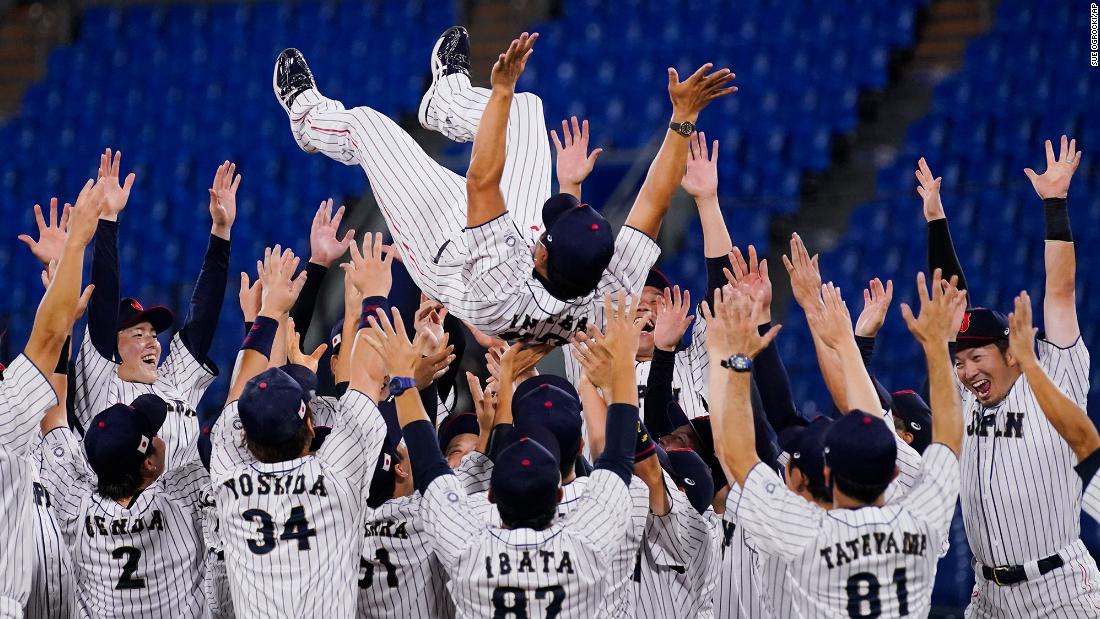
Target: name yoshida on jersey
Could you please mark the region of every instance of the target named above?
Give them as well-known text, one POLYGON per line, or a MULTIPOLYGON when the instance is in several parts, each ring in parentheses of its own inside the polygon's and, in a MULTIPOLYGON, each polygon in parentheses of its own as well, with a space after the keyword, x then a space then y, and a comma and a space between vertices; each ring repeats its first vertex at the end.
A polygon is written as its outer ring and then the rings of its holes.
POLYGON ((349 389, 342 397, 329 434, 318 452, 286 462, 264 463, 257 461, 245 447, 236 401, 228 405, 212 430, 211 477, 234 609, 238 618, 298 617, 305 616, 348 618, 355 616, 361 544, 354 542, 362 531, 368 487, 387 428, 374 402, 360 392, 349 389))

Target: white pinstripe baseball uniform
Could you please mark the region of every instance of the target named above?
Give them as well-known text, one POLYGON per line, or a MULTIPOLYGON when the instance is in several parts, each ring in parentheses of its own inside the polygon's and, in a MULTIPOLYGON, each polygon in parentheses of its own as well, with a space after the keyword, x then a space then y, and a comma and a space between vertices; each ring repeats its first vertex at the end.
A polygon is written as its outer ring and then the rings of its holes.
POLYGON ((387 427, 375 404, 363 393, 349 389, 340 400, 340 410, 319 452, 285 462, 263 463, 256 460, 244 445, 236 401, 228 404, 212 431, 211 472, 234 609, 238 618, 256 618, 317 616, 348 619, 355 616, 361 544, 355 542, 363 525, 368 487, 387 427))
POLYGON ((1082 495, 1082 507, 1083 511, 1094 519, 1100 521, 1100 483, 1096 482, 1095 474, 1088 482, 1082 495))
POLYGON ((686 618, 706 618, 715 617, 713 610, 713 594, 717 581, 718 538, 721 533, 718 516, 710 508, 701 515, 689 502, 685 494, 676 488, 672 479, 665 475, 665 481, 672 503, 670 512, 663 516, 650 515, 647 521, 640 565, 635 616, 643 619, 686 618))
POLYGON ((942 541, 948 533, 959 486, 959 464, 953 452, 942 444, 932 444, 924 454, 921 477, 911 493, 896 503, 879 507, 823 510, 787 489, 777 474, 760 463, 749 472, 738 502, 726 506, 759 549, 786 561, 796 584, 794 606, 803 616, 820 617, 927 615, 942 541))
POLYGON ((225 562, 224 547, 217 515, 217 508, 212 488, 208 487, 203 494, 201 504, 201 521, 205 551, 203 587, 207 606, 210 610, 212 619, 231 619, 235 616, 225 562))
MULTIPOLYGON (((501 186, 508 213, 477 227, 466 229, 467 208, 465 179, 435 163, 395 122, 368 107, 349 109, 311 89, 298 94, 289 110, 292 132, 300 147, 310 152, 318 151, 346 165, 359 165, 364 169, 390 231, 413 280, 429 296, 445 305, 452 314, 485 332, 510 340, 531 339, 560 345, 591 322, 603 326, 602 295, 623 290, 637 294, 661 249, 641 231, 623 226, 616 240, 614 255, 594 294, 567 302, 553 297, 533 275, 533 246, 542 230, 541 207, 550 194, 550 155, 541 100, 531 93, 518 93, 513 99, 507 130, 507 146, 501 186)), ((472 87, 467 76, 456 74, 439 78, 428 112, 429 124, 455 140, 472 140, 490 91, 472 87)))
POLYGON ((492 526, 470 505, 457 477, 445 474, 432 482, 424 497, 425 525, 434 542, 435 549, 450 577, 450 590, 459 617, 521 616, 542 618, 604 616, 604 606, 617 578, 616 569, 609 562, 619 549, 624 532, 632 525, 630 492, 627 485, 611 471, 597 469, 589 479, 586 490, 565 518, 557 519, 545 530, 507 529, 492 526))
POLYGON ((196 409, 204 393, 217 376, 211 369, 205 366, 190 353, 178 332, 172 337, 167 357, 159 367, 157 380, 153 385, 126 381, 118 377, 118 364, 100 355, 93 344, 86 326, 84 336, 75 362, 74 407, 78 421, 85 429, 94 416, 116 403, 129 404, 141 394, 153 393, 169 404, 168 420, 158 433, 167 446, 166 468, 170 469, 176 466, 175 451, 186 449, 198 439, 199 429, 196 409))
POLYGON ((186 463, 181 462, 132 499, 128 507, 98 494, 81 446, 69 428, 56 428, 43 438, 44 461, 41 475, 43 484, 52 495, 53 508, 66 541, 73 554, 73 566, 77 587, 77 617, 203 617, 205 606, 203 583, 205 551, 200 513, 203 493, 209 486, 209 475, 199 461, 193 445, 186 463))
POLYGON ((40 473, 43 461, 42 442, 38 439, 32 449, 32 491, 35 508, 35 532, 34 537, 36 561, 32 577, 30 595, 24 614, 29 618, 67 619, 72 616, 75 600, 75 587, 71 556, 53 510, 51 494, 41 482, 40 473))
POLYGON ((34 506, 32 484, 32 463, 29 457, 43 414, 57 404, 57 397, 46 377, 28 358, 21 354, 4 371, 0 386, 0 510, 8 524, 6 542, 0 546, 0 617, 20 617, 28 600, 31 584, 31 571, 25 568, 35 562, 34 535, 34 506))
MULTIPOLYGON (((1080 540, 1081 480, 1075 472, 1076 457, 1042 411, 1025 377, 1021 375, 1010 389, 1005 399, 995 407, 983 407, 972 393, 960 385, 966 426, 963 438, 961 503, 967 538, 976 561, 989 567, 1024 565, 1058 553, 1066 565, 1017 585, 1004 587, 984 579, 979 566, 967 617, 1003 616, 1012 617, 1061 616, 1100 616, 1100 571, 1080 540)), ((1055 384, 1075 402, 1085 408, 1088 390, 1089 353, 1080 337, 1073 346, 1063 349, 1043 340, 1038 341, 1039 362, 1055 384)))

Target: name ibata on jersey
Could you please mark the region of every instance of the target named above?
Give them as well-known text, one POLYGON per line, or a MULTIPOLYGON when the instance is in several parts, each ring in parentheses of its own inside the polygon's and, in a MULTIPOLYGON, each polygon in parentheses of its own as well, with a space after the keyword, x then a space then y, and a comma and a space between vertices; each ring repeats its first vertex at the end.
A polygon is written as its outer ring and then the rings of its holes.
POLYGON ((485 556, 486 577, 491 578, 508 575, 513 572, 520 573, 543 573, 574 574, 573 562, 568 551, 561 551, 559 558, 555 551, 533 550, 514 550, 510 552, 501 552, 494 556, 485 556))

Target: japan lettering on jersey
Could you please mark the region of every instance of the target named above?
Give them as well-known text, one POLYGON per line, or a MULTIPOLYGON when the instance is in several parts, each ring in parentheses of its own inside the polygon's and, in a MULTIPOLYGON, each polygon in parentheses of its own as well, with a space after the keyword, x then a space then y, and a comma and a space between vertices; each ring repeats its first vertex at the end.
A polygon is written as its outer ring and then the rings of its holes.
POLYGON ((125 506, 98 494, 77 440, 67 428, 57 428, 43 438, 44 462, 41 474, 43 484, 51 494, 55 513, 65 539, 73 554, 73 566, 77 587, 77 615, 83 617, 147 617, 151 616, 202 617, 205 609, 203 586, 205 547, 202 536, 201 511, 202 496, 210 481, 194 450, 190 461, 166 472, 125 506))
POLYGON ((362 531, 369 482, 387 428, 375 404, 364 393, 349 389, 340 400, 340 410, 318 452, 286 462, 264 463, 257 461, 245 446, 236 402, 229 403, 211 432, 211 474, 234 611, 239 618, 319 616, 341 618, 355 617, 360 544, 348 543, 362 531))
POLYGON ((34 538, 36 561, 32 576, 30 595, 25 612, 25 616, 46 619, 70 619, 75 600, 75 589, 70 552, 65 542, 53 510, 53 503, 50 493, 41 482, 40 471, 43 463, 42 442, 37 441, 31 454, 32 470, 32 486, 35 519, 34 538))
POLYGON ((541 531, 529 529, 505 529, 490 526, 471 507, 456 477, 447 474, 434 480, 424 496, 425 527, 434 541, 437 553, 450 577, 450 589, 458 617, 515 616, 542 617, 604 616, 605 598, 618 577, 609 570, 608 557, 616 551, 630 522, 630 500, 628 486, 610 471, 598 469, 589 477, 587 490, 567 516, 541 531))
POLYGON ((179 333, 175 334, 170 343, 168 355, 158 369, 158 378, 153 385, 125 381, 118 377, 118 364, 100 354, 93 344, 87 328, 75 362, 74 406, 76 417, 82 427, 86 427, 94 416, 116 403, 129 404, 140 395, 151 393, 161 397, 169 406, 169 416, 158 434, 167 445, 166 468, 170 469, 178 464, 175 453, 185 450, 197 440, 199 432, 198 420, 195 412, 202 397, 217 375, 216 369, 208 367, 195 358, 188 350, 179 333))
POLYGON ((760 463, 750 471, 736 504, 727 503, 727 509, 760 550, 784 560, 796 585, 793 605, 802 616, 821 617, 928 615, 939 552, 948 533, 959 486, 959 464, 952 450, 941 444, 933 444, 925 452, 918 484, 902 500, 880 507, 824 510, 790 491, 776 473, 760 463))
POLYGON ((0 384, 0 479, 5 480, 0 486, 0 510, 7 523, 7 541, 0 546, 0 616, 19 616, 27 603, 31 585, 31 572, 25 568, 35 562, 34 535, 34 503, 32 499, 32 463, 29 457, 43 414, 58 403, 56 394, 45 376, 27 357, 20 355, 4 370, 0 384))
POLYGON ((616 239, 614 254, 594 294, 565 302, 551 295, 533 275, 533 248, 529 239, 506 214, 484 224, 465 231, 469 250, 461 274, 469 289, 465 302, 449 310, 482 331, 509 341, 535 341, 560 346, 566 344, 571 336, 593 324, 603 328, 603 295, 622 291, 632 294, 640 292, 647 274, 661 251, 652 239, 635 228, 623 226, 616 239))

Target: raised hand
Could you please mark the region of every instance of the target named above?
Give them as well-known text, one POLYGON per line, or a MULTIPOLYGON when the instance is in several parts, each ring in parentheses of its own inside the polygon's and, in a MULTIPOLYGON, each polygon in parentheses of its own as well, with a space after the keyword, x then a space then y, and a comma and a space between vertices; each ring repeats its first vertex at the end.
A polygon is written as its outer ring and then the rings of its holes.
POLYGON ((421 293, 421 303, 414 316, 414 330, 418 335, 424 332, 425 336, 423 340, 425 348, 422 352, 426 355, 433 353, 441 347, 447 336, 443 327, 443 321, 447 315, 447 309, 440 304, 421 293))
POLYGON ((908 304, 902 303, 900 307, 902 315, 910 331, 925 350, 932 346, 941 346, 945 349, 948 341, 955 335, 952 329, 953 320, 960 306, 964 307, 966 302, 965 293, 954 288, 956 277, 952 276, 951 287, 942 286, 942 269, 936 269, 933 273, 930 297, 925 275, 920 271, 916 277, 917 288, 920 301, 920 316, 916 318, 908 304))
POLYGON ((850 314, 842 296, 840 288, 830 282, 821 286, 821 304, 815 309, 806 309, 807 320, 813 332, 817 334, 825 345, 835 350, 839 348, 848 342, 854 342, 854 334, 850 314))
POLYGON ((664 289, 664 301, 658 305, 655 311, 655 320, 652 335, 655 348, 674 353, 695 316, 689 314, 691 307, 690 292, 685 290, 682 294, 678 285, 670 289, 664 289))
POLYGON ((917 191, 923 201, 923 211, 926 221, 931 221, 946 218, 940 196, 942 177, 934 177, 924 157, 921 157, 918 162, 918 169, 914 172, 918 183, 917 191))
POLYGON ((392 321, 382 308, 377 308, 375 316, 367 316, 371 328, 359 330, 359 336, 373 348, 384 364, 390 377, 413 377, 421 356, 417 346, 408 337, 400 312, 397 308, 392 308, 392 321))
POLYGON ((806 313, 821 303, 821 277, 818 264, 819 255, 815 254, 811 259, 800 236, 794 232, 790 242, 790 257, 784 255, 782 259, 791 280, 793 294, 798 304, 806 313))
POLYGON ((530 34, 524 31, 518 38, 513 40, 507 50, 499 56, 492 69, 490 81, 493 89, 502 88, 510 92, 514 91, 515 85, 523 71, 527 61, 533 50, 533 46, 539 36, 538 32, 530 34))
POLYGON ((556 173, 561 192, 579 196, 580 186, 591 172, 599 155, 604 151, 598 147, 588 154, 589 136, 589 122, 585 120, 579 124, 576 116, 572 116, 570 121, 562 120, 562 135, 560 140, 555 130, 551 130, 551 137, 555 147, 556 159, 556 173))
POLYGON ((761 300, 764 308, 763 322, 770 322, 771 316, 770 308, 772 297, 772 287, 768 271, 767 259, 759 260, 754 245, 748 245, 749 259, 746 261, 739 248, 735 247, 729 255, 733 270, 724 267, 723 271, 728 282, 737 290, 755 300, 761 300))
POLYGON ((321 359, 327 349, 328 344, 322 343, 310 354, 304 354, 300 348, 300 333, 296 330, 293 318, 289 318, 286 330, 286 347, 288 363, 305 367, 316 373, 321 359))
POLYGON ((488 433, 492 430, 496 407, 496 397, 494 392, 487 387, 483 388, 479 378, 470 372, 466 372, 467 383, 474 406, 481 435, 487 441, 488 433))
POLYGON ((763 336, 759 332, 758 326, 768 321, 762 320, 766 310, 762 299, 755 299, 727 284, 722 288, 715 291, 713 309, 704 301, 702 305, 702 311, 707 320, 708 334, 706 346, 713 363, 739 353, 753 358, 771 343, 781 329, 781 325, 773 325, 763 336))
POLYGON ((727 67, 710 73, 713 63, 705 63, 684 81, 680 81, 677 71, 673 67, 668 67, 668 89, 673 108, 673 120, 693 119, 713 100, 737 91, 737 87, 729 85, 736 76, 727 67))
POLYGON ((127 175, 123 183, 119 183, 121 151, 114 152, 113 157, 111 148, 107 148, 101 156, 98 170, 97 185, 102 185, 105 204, 101 218, 112 221, 116 221, 119 214, 126 206, 136 175, 132 172, 127 175))
POLYGON ((306 277, 305 270, 294 276, 300 260, 290 249, 283 250, 279 244, 272 248, 265 248, 265 260, 257 262, 257 270, 261 284, 261 315, 273 318, 277 318, 289 312, 304 285, 306 277))
POLYGON ((107 201, 105 197, 105 189, 101 184, 88 180, 80 192, 75 203, 69 212, 67 243, 75 244, 80 247, 86 247, 90 242, 96 230, 99 220, 107 210, 107 201))
POLYGON ((613 356, 608 348, 604 345, 602 333, 593 325, 592 329, 592 336, 581 332, 575 333, 571 341, 573 345, 572 354, 582 367, 582 375, 595 387, 606 392, 611 389, 613 356))
POLYGON ((312 221, 310 233, 310 262, 327 268, 337 259, 345 253, 353 242, 355 234, 355 229, 348 229, 341 240, 337 235, 339 227, 345 212, 345 207, 341 205, 333 216, 332 210, 333 201, 330 197, 328 200, 321 202, 312 221))
POLYGON ((50 199, 50 210, 49 223, 47 224, 44 218, 41 206, 36 203, 33 208, 38 229, 39 240, 35 241, 30 235, 22 234, 16 237, 28 246, 34 256, 44 265, 61 258, 67 236, 67 228, 71 205, 66 203, 63 208, 60 221, 58 221, 57 213, 58 199, 55 197, 50 199))
POLYGON ((541 344, 533 345, 522 342, 518 342, 509 346, 500 357, 499 364, 499 380, 503 385, 505 381, 516 382, 522 377, 533 371, 538 363, 554 348, 548 344, 541 344))
POLYGON ((211 234, 229 241, 231 229, 237 215, 236 198, 236 192, 242 177, 236 173, 236 164, 227 160, 222 164, 218 168, 211 186, 208 190, 209 194, 209 210, 212 220, 211 234))
POLYGON ((1046 159, 1047 170, 1040 175, 1030 168, 1025 168, 1024 171, 1040 198, 1066 198, 1072 177, 1080 164, 1082 153, 1076 150, 1076 139, 1070 140, 1063 134, 1060 141, 1060 154, 1055 160, 1052 144, 1050 140, 1045 141, 1046 159))
POLYGON ((604 344, 617 364, 634 364, 636 358, 641 331, 646 319, 636 317, 636 311, 639 301, 637 297, 627 295, 623 292, 619 292, 617 301, 613 302, 610 294, 605 295, 603 301, 605 314, 605 331, 603 335, 604 344))
MULTIPOLYGON (((91 296, 95 288, 95 284, 90 284, 84 288, 78 300, 74 313, 73 322, 79 321, 86 311, 91 296)), ((41 272, 40 277, 44 288, 47 290, 55 277, 58 260, 52 260, 41 272)))
POLYGON ((439 346, 433 347, 428 344, 430 337, 426 332, 421 331, 414 334, 413 343, 421 353, 421 357, 414 371, 414 377, 417 382, 418 389, 426 388, 446 373, 450 365, 455 361, 456 357, 453 353, 454 345, 447 345, 450 336, 445 334, 439 346))
POLYGON ((690 196, 696 200, 709 197, 716 197, 718 184, 717 163, 719 141, 714 139, 709 155, 705 133, 698 130, 693 137, 689 138, 689 156, 684 177, 681 182, 681 186, 690 196))
POLYGON ((239 291, 239 303, 244 318, 244 322, 254 322, 261 309, 262 289, 261 281, 258 279, 253 283, 250 282, 250 278, 246 272, 241 272, 241 277, 239 291))
POLYGON ((864 304, 864 309, 857 318, 854 331, 855 335, 863 337, 874 337, 882 326, 892 300, 893 292, 892 280, 887 280, 885 288, 878 277, 869 282, 869 287, 863 290, 864 304))
POLYGON ((1030 298, 1026 291, 1021 291, 1014 301, 1014 311, 1008 315, 1009 323, 1009 351, 1016 360, 1023 366, 1038 363, 1035 348, 1036 336, 1038 329, 1033 327, 1032 314, 1032 306, 1030 298))
POLYGON ((372 241, 372 235, 368 233, 362 243, 362 252, 357 244, 351 243, 351 261, 340 265, 344 270, 349 273, 355 286, 364 297, 379 296, 388 296, 392 285, 392 266, 394 250, 382 244, 382 233, 375 233, 372 241))

